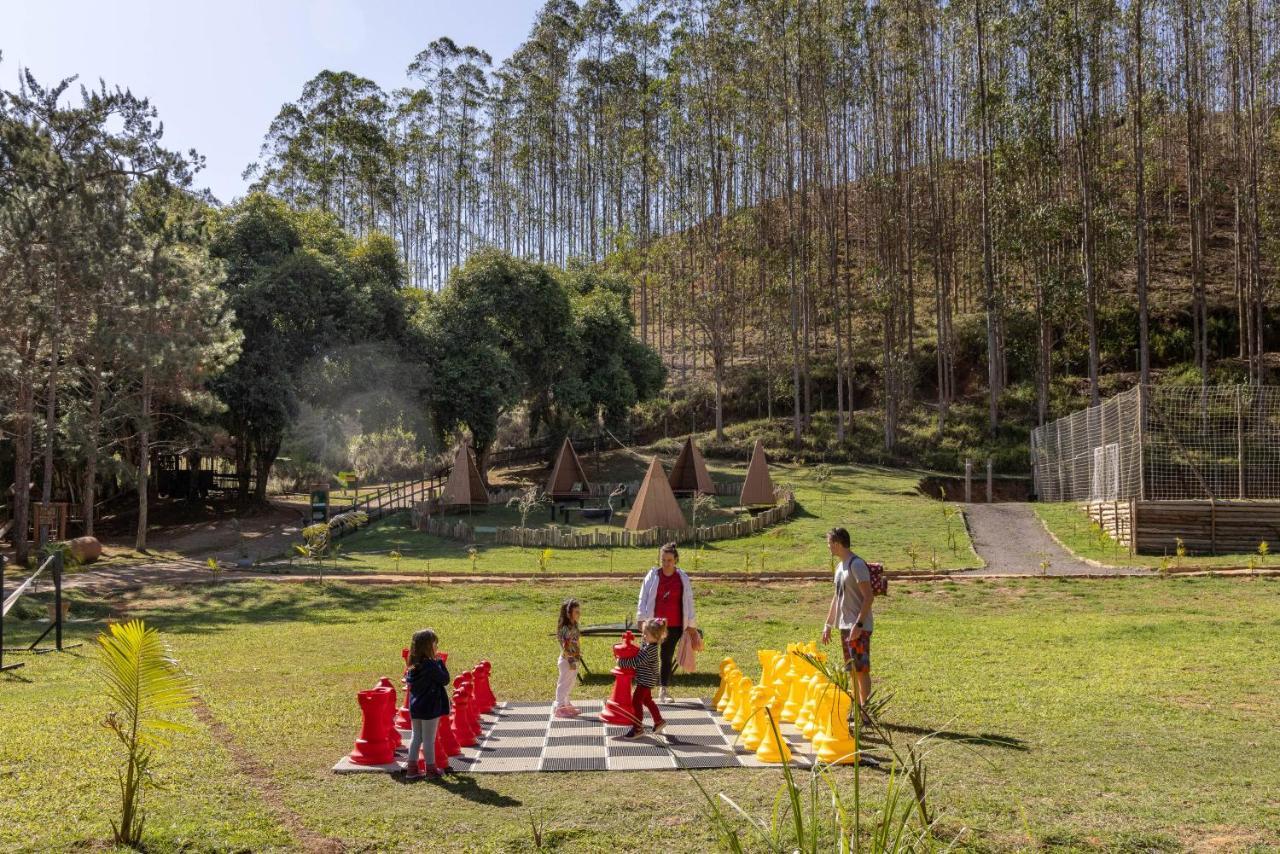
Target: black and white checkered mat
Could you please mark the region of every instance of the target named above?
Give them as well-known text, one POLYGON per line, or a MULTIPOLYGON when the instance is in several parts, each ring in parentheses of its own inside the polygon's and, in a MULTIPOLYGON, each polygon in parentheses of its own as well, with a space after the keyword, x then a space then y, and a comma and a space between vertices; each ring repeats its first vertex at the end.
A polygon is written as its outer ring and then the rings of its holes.
MULTIPOLYGON (((452 770, 479 773, 554 771, 675 770, 679 768, 778 767, 760 761, 736 739, 738 734, 715 713, 708 700, 688 699, 660 707, 668 724, 663 733, 631 740, 619 738, 628 727, 608 724, 599 719, 603 704, 598 700, 577 703, 583 714, 575 719, 553 718, 551 703, 517 702, 503 703, 482 718, 482 734, 477 744, 449 760, 452 770)), ((811 767, 813 760, 812 747, 792 724, 781 724, 781 731, 792 749, 792 766, 811 767)), ((407 751, 401 747, 395 763, 375 766, 356 765, 345 757, 332 768, 336 773, 393 772, 403 767, 407 751)), ((406 747, 410 733, 402 730, 406 747)))

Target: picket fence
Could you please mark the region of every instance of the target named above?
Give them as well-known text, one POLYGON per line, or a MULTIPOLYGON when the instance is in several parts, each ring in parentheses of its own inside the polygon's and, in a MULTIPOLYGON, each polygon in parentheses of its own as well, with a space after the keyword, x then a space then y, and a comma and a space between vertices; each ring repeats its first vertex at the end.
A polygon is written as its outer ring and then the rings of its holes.
MULTIPOLYGON (((734 539, 757 533, 792 516, 797 506, 794 495, 788 494, 775 506, 750 518, 716 525, 670 529, 657 528, 635 532, 620 529, 577 533, 558 527, 531 528, 501 527, 481 532, 479 536, 483 542, 501 545, 568 549, 614 547, 656 547, 667 542, 688 543, 734 539)), ((470 543, 477 542, 477 530, 463 520, 432 516, 423 521, 422 530, 433 535, 470 543)))

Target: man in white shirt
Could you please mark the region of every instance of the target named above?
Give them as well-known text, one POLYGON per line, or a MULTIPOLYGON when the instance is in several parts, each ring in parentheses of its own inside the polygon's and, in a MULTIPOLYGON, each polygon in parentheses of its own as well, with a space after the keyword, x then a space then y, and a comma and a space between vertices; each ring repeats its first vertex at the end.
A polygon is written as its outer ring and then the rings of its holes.
POLYGON ((830 552, 838 560, 834 575, 835 588, 822 635, 823 644, 829 642, 833 625, 839 627, 842 653, 846 667, 856 679, 858 707, 864 706, 871 691, 870 662, 870 643, 873 626, 873 613, 872 608, 874 597, 869 568, 863 560, 850 550, 850 535, 846 529, 838 527, 827 533, 827 541, 830 552))

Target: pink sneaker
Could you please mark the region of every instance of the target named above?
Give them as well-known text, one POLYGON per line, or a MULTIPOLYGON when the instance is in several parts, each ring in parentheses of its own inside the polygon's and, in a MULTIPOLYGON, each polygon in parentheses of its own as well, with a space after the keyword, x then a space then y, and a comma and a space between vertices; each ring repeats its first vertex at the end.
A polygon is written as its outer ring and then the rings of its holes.
POLYGON ((571 718, 575 716, 575 712, 566 706, 556 707, 553 713, 556 718, 571 718))
POLYGON ((566 707, 572 716, 576 717, 582 715, 581 709, 571 704, 566 707))

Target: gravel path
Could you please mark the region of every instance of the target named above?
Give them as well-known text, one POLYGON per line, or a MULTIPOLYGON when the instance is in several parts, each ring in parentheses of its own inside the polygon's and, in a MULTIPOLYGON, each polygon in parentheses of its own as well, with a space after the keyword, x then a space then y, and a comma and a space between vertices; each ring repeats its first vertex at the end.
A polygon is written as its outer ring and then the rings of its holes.
POLYGON ((964 511, 974 548, 986 563, 986 568, 967 571, 960 575, 1041 574, 1041 562, 1047 558, 1051 563, 1046 574, 1056 576, 1081 575, 1149 575, 1146 569, 1096 566, 1082 561, 1061 546, 1050 536, 1029 503, 1006 502, 987 504, 967 504, 964 511))

